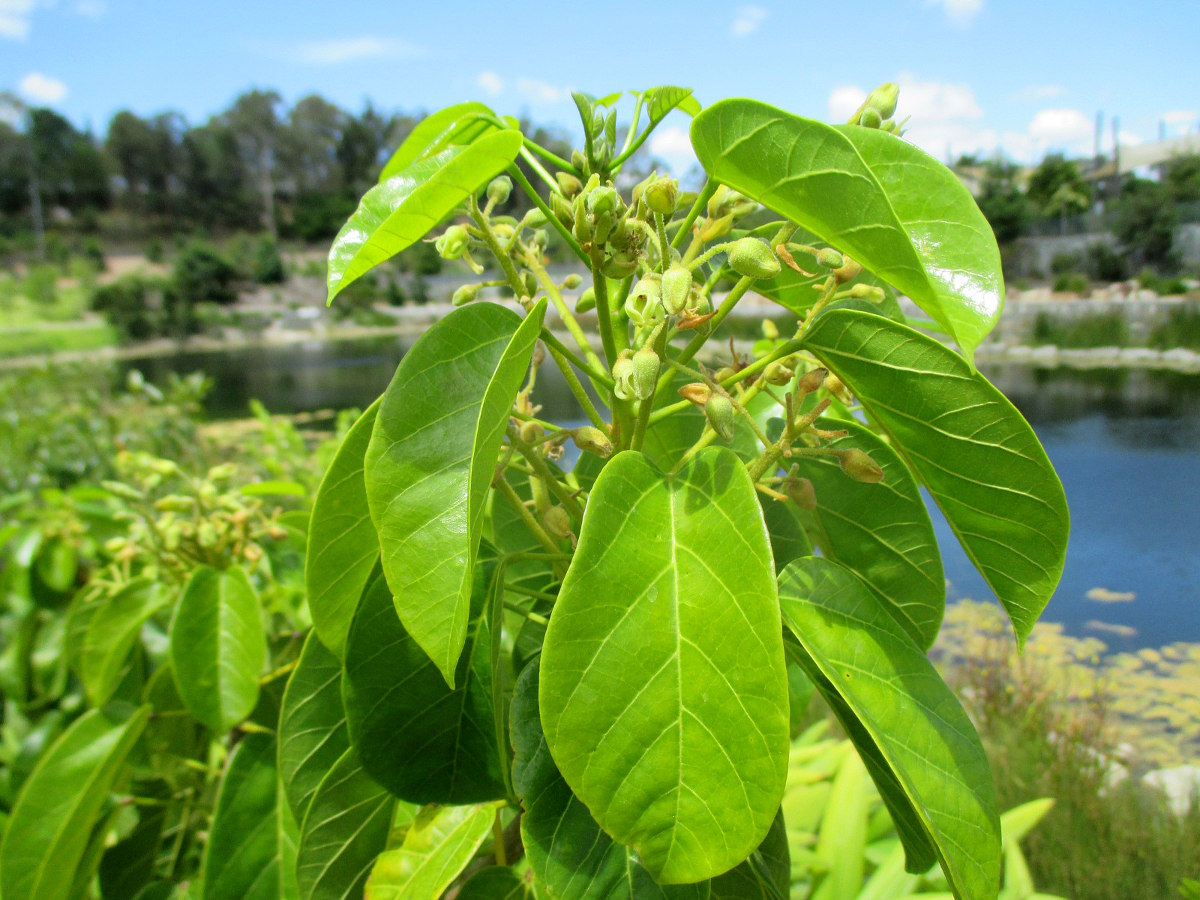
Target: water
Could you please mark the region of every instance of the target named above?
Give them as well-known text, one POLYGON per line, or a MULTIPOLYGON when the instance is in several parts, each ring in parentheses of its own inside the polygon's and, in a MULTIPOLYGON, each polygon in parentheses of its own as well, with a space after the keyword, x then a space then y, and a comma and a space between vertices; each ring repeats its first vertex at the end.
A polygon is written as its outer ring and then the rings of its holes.
MULTIPOLYGON (((1033 424, 1064 484, 1073 520, 1064 579, 1042 618, 1064 623, 1069 634, 1100 637, 1115 651, 1200 639, 1200 376, 1112 369, 1093 372, 1049 371, 1009 366, 984 370, 1033 424)), ((315 342, 276 348, 192 354, 130 362, 153 381, 161 382, 169 370, 181 373, 202 369, 216 381, 207 410, 216 419, 246 415, 251 397, 280 413, 367 406, 386 386, 410 340, 386 339, 351 342, 315 342)), ((991 598, 991 592, 957 545, 935 508, 933 517, 945 560, 949 597, 991 598)), ((560 421, 579 418, 574 401, 552 366, 544 366, 536 395, 546 407, 545 416, 560 421)))

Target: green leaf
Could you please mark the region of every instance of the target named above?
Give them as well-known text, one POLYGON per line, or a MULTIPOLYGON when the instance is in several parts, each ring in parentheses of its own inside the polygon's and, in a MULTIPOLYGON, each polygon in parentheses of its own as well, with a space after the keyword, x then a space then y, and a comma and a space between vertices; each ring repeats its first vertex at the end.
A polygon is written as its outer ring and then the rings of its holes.
POLYGON ((787 900, 790 893, 790 859, 787 832, 781 810, 776 816, 765 839, 749 858, 730 871, 712 881, 711 886, 713 900, 787 900))
POLYGON ((854 900, 863 882, 871 795, 867 775, 859 758, 847 748, 833 778, 817 838, 815 850, 817 857, 824 863, 825 871, 813 893, 813 900, 854 900))
MULTIPOLYGON (((957 893, 965 900, 994 897, 1000 874, 1000 826, 987 758, 972 724, 921 649, 898 625, 881 601, 850 571, 828 560, 813 557, 792 562, 780 577, 780 600, 785 621, 804 649, 812 677, 820 689, 840 699, 839 717, 851 724, 850 735, 860 747, 870 743, 864 759, 895 819, 898 810, 921 828, 957 893), (882 767, 900 791, 879 782, 882 767)), ((895 823, 905 839, 905 821, 895 823)), ((918 845, 910 834, 905 848, 918 845)))
POLYGON ((337 235, 329 253, 327 281, 330 303, 343 288, 380 263, 417 242, 514 160, 523 142, 521 132, 513 130, 498 130, 479 137, 470 145, 453 145, 430 157, 417 161, 371 189, 363 196, 358 208, 337 235))
POLYGON ((234 749, 221 782, 210 832, 202 864, 203 897, 275 900, 286 895, 280 890, 287 870, 286 861, 297 840, 294 830, 289 834, 285 824, 294 829, 294 821, 286 822, 279 814, 278 805, 282 800, 279 789, 275 739, 269 734, 253 733, 245 736, 234 749))
POLYGON ((928 651, 937 636, 945 607, 945 584, 941 558, 927 508, 907 465, 887 443, 857 422, 825 418, 818 421, 820 429, 849 431, 849 435, 825 441, 825 446, 836 450, 854 448, 866 451, 885 472, 882 483, 860 483, 845 475, 835 457, 811 456, 800 459, 800 475, 812 481, 818 506, 812 515, 820 535, 823 555, 850 568, 883 600, 915 642, 928 651))
POLYGON ((386 848, 392 815, 397 801, 363 771, 352 747, 341 757, 318 787, 301 826, 297 860, 297 873, 300 896, 306 900, 348 900, 362 897, 365 884, 377 857, 386 848))
POLYGON ((532 900, 535 896, 532 884, 524 879, 509 867, 489 866, 477 872, 466 881, 456 895, 456 900, 532 900))
POLYGON ((799 508, 792 502, 777 501, 760 495, 760 501, 770 541, 775 570, 780 571, 793 559, 812 554, 812 545, 801 521, 799 508))
POLYGON ((417 124, 393 154, 380 173, 378 181, 383 182, 398 174, 419 160, 440 151, 449 145, 467 144, 494 125, 481 118, 481 114, 490 116, 495 114, 483 103, 472 101, 451 106, 428 115, 417 124))
POLYGON ((370 517, 364 474, 364 460, 381 401, 381 397, 367 409, 346 434, 317 491, 309 524, 305 571, 308 603, 315 631, 322 642, 340 658, 355 608, 379 557, 379 540, 370 517))
POLYGON ((643 863, 660 883, 694 882, 722 873, 745 859, 764 838, 778 809, 786 775, 788 747, 788 690, 770 550, 756 494, 740 460, 730 450, 710 448, 697 455, 675 475, 663 476, 637 452, 614 456, 596 481, 587 506, 576 553, 557 600, 543 647, 540 705, 547 742, 563 777, 608 833, 637 851, 643 863))
POLYGON ((98 870, 101 898, 133 897, 155 878, 155 869, 173 789, 169 783, 161 778, 150 781, 134 781, 133 792, 142 797, 148 797, 160 801, 159 805, 139 806, 137 824, 130 833, 104 851, 98 870))
POLYGON ((90 710, 80 717, 51 745, 25 783, 11 811, 0 851, 0 895, 23 900, 56 900, 67 897, 76 871, 87 849, 91 832, 132 748, 146 724, 149 708, 143 706, 125 717, 109 710, 90 710))
POLYGON ((659 886, 629 848, 615 841, 601 829, 582 802, 576 798, 558 770, 546 744, 538 709, 539 660, 532 660, 522 672, 515 687, 510 711, 512 741, 514 750, 513 781, 525 811, 521 821, 522 842, 534 873, 550 894, 560 900, 641 900, 645 898, 668 900, 702 900, 709 896, 709 883, 659 886))
POLYGON ((400 900, 404 898, 437 898, 460 873, 491 832, 497 809, 493 803, 475 806, 424 807, 409 828, 400 847, 380 855, 366 885, 365 900, 400 900))
POLYGON ((191 714, 215 732, 223 733, 244 719, 254 708, 259 692, 259 676, 266 660, 266 645, 258 597, 243 569, 235 567, 220 571, 204 566, 195 570, 184 589, 170 629, 170 658, 180 697, 191 714))
POLYGON ((524 320, 498 304, 476 303, 455 310, 428 329, 405 355, 383 397, 366 456, 365 477, 370 512, 380 538, 384 571, 404 628, 437 665, 450 687, 466 638, 474 560, 481 536, 485 505, 511 405, 527 371, 545 311, 544 299, 524 320))
POLYGON ((369 776, 398 797, 414 803, 466 804, 505 797, 494 722, 489 611, 485 603, 492 564, 476 566, 465 653, 459 659, 454 689, 449 689, 439 670, 398 621, 388 587, 382 576, 367 589, 348 637, 343 684, 343 698, 350 738, 369 776))
POLYGON ((1069 515, 1062 486, 1034 432, 1010 402, 980 374, 971 370, 958 356, 938 342, 900 324, 863 312, 832 310, 816 318, 805 338, 806 347, 847 385, 928 488, 966 552, 1006 610, 1021 646, 1053 592, 1062 574, 1069 530, 1069 515))
POLYGON ((696 117, 690 130, 694 149, 710 177, 761 202, 841 250, 912 299, 951 334, 968 358, 998 319, 1003 303, 1003 286, 995 238, 970 195, 953 174, 904 141, 884 133, 863 137, 864 129, 838 129, 817 121, 801 118, 754 100, 719 101, 696 117))
POLYGON ((340 662, 312 632, 308 637, 284 694, 279 724, 278 768, 281 782, 291 810, 298 821, 302 821, 310 803, 324 777, 350 746, 341 694, 342 671, 340 662))
POLYGON ((674 109, 678 108, 689 116, 696 116, 702 108, 693 95, 693 89, 673 86, 662 86, 649 89, 644 94, 645 103, 650 121, 650 127, 654 127, 674 109))
POLYGON ((308 489, 299 482, 283 480, 269 480, 242 485, 238 492, 244 496, 292 496, 303 497, 307 495, 308 489))
POLYGON ((90 618, 82 646, 80 662, 81 675, 90 704, 97 708, 103 706, 113 694, 123 675, 124 664, 138 637, 143 623, 155 612, 166 604, 168 599, 157 583, 148 579, 138 578, 103 600, 90 618))

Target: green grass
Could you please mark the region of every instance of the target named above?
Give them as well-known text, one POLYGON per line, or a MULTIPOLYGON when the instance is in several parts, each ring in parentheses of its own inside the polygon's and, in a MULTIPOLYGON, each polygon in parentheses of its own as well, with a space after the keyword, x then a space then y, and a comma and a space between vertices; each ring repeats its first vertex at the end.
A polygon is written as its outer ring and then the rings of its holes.
POLYGON ((102 323, 81 323, 75 326, 0 328, 0 358, 6 358, 98 349, 104 347, 115 346, 118 342, 117 332, 110 325, 102 323))
POLYGON ((1149 338, 1149 346, 1161 349, 1169 349, 1179 347, 1194 349, 1200 349, 1200 305, 1182 306, 1171 310, 1166 321, 1155 328, 1149 338))
POLYGON ((1123 316, 1115 313, 1086 315, 1076 318, 1059 317, 1045 313, 1039 313, 1033 325, 1032 340, 1035 345, 1053 345, 1063 348, 1123 347, 1129 344, 1128 326, 1123 316))

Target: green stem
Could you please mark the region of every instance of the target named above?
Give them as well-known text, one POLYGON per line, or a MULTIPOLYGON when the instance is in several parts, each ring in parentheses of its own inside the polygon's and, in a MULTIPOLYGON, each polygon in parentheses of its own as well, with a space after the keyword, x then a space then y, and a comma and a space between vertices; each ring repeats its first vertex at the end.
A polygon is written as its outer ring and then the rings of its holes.
POLYGON ((633 140, 640 121, 640 117, 644 102, 644 96, 638 96, 635 106, 634 112, 621 153, 622 154, 629 150, 633 140))
POLYGON ((524 145, 520 148, 519 152, 522 157, 535 173, 544 180, 553 192, 560 193, 561 191, 556 180, 529 151, 524 145))
MULTIPOLYGON (((550 622, 547 618, 528 610, 524 609, 518 605, 506 602, 504 605, 506 609, 519 614, 539 625, 546 626, 550 622)), ((534 592, 506 583, 505 590, 519 594, 530 595, 540 594, 540 592, 534 592)))
MULTIPOLYGON (((802 342, 798 340, 793 340, 782 345, 771 353, 757 360, 725 379, 718 382, 722 387, 727 389, 740 382, 760 372, 773 362, 797 352, 803 348, 802 342)), ((657 410, 651 415, 650 424, 654 424, 666 417, 694 405, 687 400, 683 400, 657 410)), ((671 359, 671 365, 679 365, 680 370, 693 374, 698 374, 671 359)))
MULTIPOLYGON (((631 444, 631 449, 640 451, 643 446, 654 401, 655 396, 652 392, 651 396, 639 401, 637 418, 631 444)), ((666 354, 667 333, 665 328, 660 326, 654 347, 659 359, 659 372, 663 367, 663 360, 666 354)))
POLYGON ((561 343, 556 346, 547 343, 547 350, 558 366, 564 377, 570 390, 594 426, 607 434, 608 430, 607 424, 596 408, 568 361, 561 355, 561 343))
POLYGON ((655 213, 656 224, 657 228, 657 237, 660 250, 660 272, 665 275, 670 264, 670 254, 668 249, 670 245, 666 236, 665 221, 665 217, 659 213, 655 213))
POLYGON ((558 599, 557 595, 533 589, 509 582, 505 582, 505 590, 519 595, 526 596, 547 601, 553 604, 558 599))
POLYGON ((715 193, 719 185, 710 178, 705 184, 680 226, 671 242, 671 246, 675 249, 680 249, 691 230, 693 224, 700 213, 706 209, 708 202, 715 193))
POLYGON ((549 297, 564 325, 575 340, 588 363, 598 369, 604 370, 602 362, 591 346, 587 336, 566 303, 557 286, 539 260, 534 259, 532 255, 527 255, 526 262, 549 297))
POLYGON ((526 178, 517 165, 509 164, 507 171, 517 184, 521 187, 560 235, 580 260, 586 264, 590 263, 589 257, 583 250, 570 232, 557 217, 526 178))
POLYGON ((593 289, 595 294, 597 318, 607 364, 610 371, 618 356, 618 352, 615 344, 611 309, 608 296, 606 275, 602 272, 603 258, 603 248, 593 243, 589 261, 593 277, 593 289))
POLYGON ((582 372, 595 382, 599 382, 607 387, 612 387, 614 382, 610 373, 590 365, 579 357, 558 339, 551 331, 544 326, 539 337, 546 343, 548 348, 554 348, 582 372))
POLYGON ((496 488, 506 499, 518 514, 525 525, 540 543, 551 553, 561 553, 561 549, 540 524, 525 505, 519 496, 502 475, 494 483, 496 488))
POLYGON ((525 293, 524 285, 510 257, 503 249, 491 228, 490 223, 480 210, 476 201, 473 197, 469 203, 469 214, 476 223, 488 248, 501 267, 517 298, 525 293))
POLYGON ((573 164, 538 144, 527 136, 523 136, 524 146, 554 165, 569 172, 577 177, 583 175, 579 171, 573 164))
POLYGON ((576 520, 581 520, 584 510, 572 492, 559 482, 555 474, 551 471, 544 458, 533 448, 520 439, 518 435, 510 433, 510 438, 517 450, 526 460, 543 483, 556 497, 576 520))

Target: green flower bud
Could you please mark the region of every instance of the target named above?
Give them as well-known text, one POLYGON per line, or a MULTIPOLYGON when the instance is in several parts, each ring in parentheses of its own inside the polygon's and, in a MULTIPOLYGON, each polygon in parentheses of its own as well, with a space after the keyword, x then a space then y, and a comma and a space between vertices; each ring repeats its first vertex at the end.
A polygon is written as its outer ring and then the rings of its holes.
POLYGON ((703 224, 699 233, 700 241, 707 242, 718 239, 727 235, 732 231, 733 215, 729 215, 718 218, 709 217, 703 224))
POLYGON ((754 278, 770 278, 779 273, 781 266, 779 260, 764 241, 747 237, 737 241, 729 248, 728 259, 730 266, 741 275, 754 278))
POLYGON ((562 195, 569 199, 574 197, 582 191, 583 185, 581 181, 575 176, 566 172, 558 172, 555 177, 562 195))
POLYGON ((764 338, 770 341, 778 340, 779 335, 778 328, 772 319, 764 319, 762 323, 762 331, 764 338))
POLYGON ((673 315, 678 315, 686 308, 693 284, 693 276, 689 268, 679 263, 673 263, 662 277, 661 288, 662 302, 668 314, 673 315))
POLYGON ((572 533, 572 525, 570 517, 566 510, 560 505, 550 506, 543 514, 542 521, 548 533, 553 537, 559 539, 568 538, 572 533))
POLYGON ((648 346, 644 346, 633 355, 633 388, 634 396, 641 401, 649 399, 654 396, 660 365, 660 359, 656 352, 648 346))
POLYGON ((852 280, 861 273, 863 267, 849 257, 844 257, 843 265, 833 270, 833 273, 838 283, 846 283, 852 280))
POLYGON ((594 234, 593 219, 587 214, 586 205, 581 194, 575 201, 573 211, 574 235, 581 244, 587 244, 592 241, 594 234))
POLYGON ((778 360, 768 365, 762 377, 766 383, 776 386, 781 386, 789 384, 794 374, 791 369, 778 360))
POLYGON ((861 299, 876 303, 881 302, 885 296, 884 290, 880 287, 873 285, 861 284, 856 284, 851 288, 849 293, 852 298, 861 299))
POLYGON ((594 231, 593 242, 600 244, 604 244, 612 231, 616 221, 613 215, 609 210, 594 216, 594 231))
POLYGON ((614 364, 612 370, 614 381, 614 392, 619 399, 625 400, 632 399, 634 395, 633 383, 634 373, 634 367, 632 359, 629 355, 621 355, 614 364))
MULTIPOLYGON (((214 482, 226 481, 233 477, 237 471, 236 465, 232 463, 226 463, 210 468, 207 473, 207 479, 214 482)), ((160 474, 170 474, 166 471, 158 470, 160 474)))
POLYGON ((897 83, 885 83, 875 88, 868 97, 865 105, 875 110, 882 119, 889 119, 894 115, 898 101, 899 89, 897 83))
POLYGON ((815 368, 805 372, 797 382, 797 392, 801 396, 811 393, 821 388, 828 374, 827 370, 823 368, 815 368))
POLYGON ((572 150, 571 160, 572 166, 579 171, 586 173, 587 171, 587 158, 581 151, 577 149, 572 150))
POLYGON ((577 273, 571 273, 564 278, 562 285, 565 289, 572 290, 578 288, 582 283, 582 277, 577 273))
POLYGON ((810 479, 802 478, 789 478, 786 483, 786 490, 789 497, 797 506, 809 511, 815 510, 817 505, 814 487, 810 479))
POLYGON ((500 175, 493 179, 488 185, 486 194, 488 202, 494 205, 504 204, 507 201, 511 193, 513 185, 511 179, 505 175, 500 175))
POLYGON ((617 211, 619 196, 614 188, 607 186, 599 186, 586 195, 588 211, 598 217, 606 213, 612 214, 617 211))
POLYGON ((556 193, 552 193, 550 197, 550 207, 555 216, 561 224, 568 228, 573 227, 575 219, 573 206, 567 198, 560 194, 556 193))
POLYGON ((155 501, 154 505, 155 509, 165 512, 182 513, 189 513, 195 508, 195 501, 190 497, 179 495, 167 495, 155 501))
POLYGON ((631 290, 625 301, 624 308, 631 321, 639 327, 658 324, 665 316, 661 295, 661 286, 659 281, 649 275, 639 280, 631 290))
POLYGON ((877 110, 872 107, 868 106, 859 115, 858 124, 863 127, 877 129, 881 127, 883 119, 877 110))
POLYGON ((837 269, 842 267, 844 263, 844 259, 841 253, 831 248, 822 248, 817 255, 817 261, 818 265, 830 269, 837 269))
POLYGON ((525 289, 526 296, 532 297, 536 295, 539 286, 537 278, 532 272, 527 271, 522 274, 522 279, 525 289))
POLYGON ((208 548, 214 546, 219 539, 214 526, 210 521, 205 521, 200 523, 197 533, 197 541, 201 547, 208 548))
POLYGON ((643 195, 647 206, 656 213, 666 216, 672 215, 676 208, 678 193, 678 181, 667 177, 660 177, 651 181, 646 187, 643 195))
POLYGON ((466 228, 461 225, 454 225, 449 228, 436 240, 435 247, 439 255, 445 260, 454 260, 462 257, 468 246, 469 236, 466 228))
POLYGON ((519 439, 526 444, 537 444, 545 435, 545 430, 539 423, 531 421, 523 421, 519 429, 519 439))
POLYGON ((842 471, 856 481, 863 483, 880 483, 884 477, 884 473, 881 467, 865 452, 856 448, 846 450, 840 451, 837 454, 842 471))
POLYGON ((544 213, 538 208, 534 207, 527 212, 522 220, 525 227, 534 228, 540 228, 547 224, 548 221, 544 213))
POLYGON ((480 289, 479 285, 463 285, 456 289, 452 296, 452 304, 457 307, 465 305, 473 301, 477 298, 480 289))
POLYGON ((636 256, 628 251, 622 251, 613 254, 605 260, 601 267, 602 273, 610 278, 621 280, 634 274, 637 268, 638 261, 636 256))
POLYGON ((738 192, 731 189, 724 185, 720 185, 709 201, 707 207, 707 214, 710 219, 716 219, 731 215, 735 207, 745 202, 747 198, 738 192))
POLYGON ((611 457, 614 448, 611 440, 598 428, 591 426, 584 426, 573 430, 572 435, 573 442, 582 450, 604 458, 611 457))
POLYGON ((582 314, 594 310, 596 306, 596 301, 594 288, 589 287, 581 294, 576 303, 575 312, 582 314))
POLYGON ((708 423, 722 440, 729 441, 733 436, 735 412, 731 400, 722 394, 712 393, 705 405, 705 413, 708 423))

